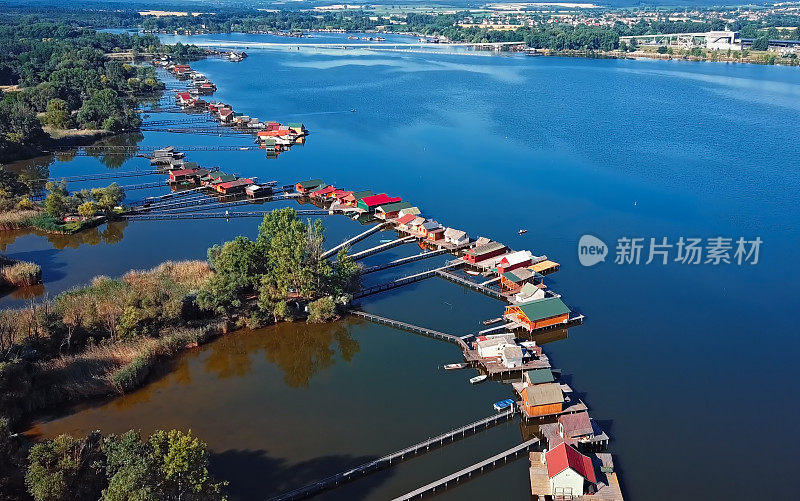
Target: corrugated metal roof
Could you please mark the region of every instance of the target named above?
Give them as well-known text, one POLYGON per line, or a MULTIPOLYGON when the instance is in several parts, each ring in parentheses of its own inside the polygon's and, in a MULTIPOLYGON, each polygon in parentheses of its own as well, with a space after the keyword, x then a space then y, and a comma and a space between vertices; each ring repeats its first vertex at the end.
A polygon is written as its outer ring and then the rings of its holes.
POLYGON ((534 321, 553 317, 567 313, 571 311, 563 302, 559 297, 549 297, 538 300, 518 305, 518 307, 528 319, 534 321))
POLYGON ((392 212, 397 212, 403 209, 411 207, 411 203, 404 201, 400 201, 402 202, 397 202, 385 204, 380 206, 375 209, 385 213, 392 212))
POLYGON ((307 189, 323 185, 325 183, 320 179, 312 179, 314 180, 309 180, 297 183, 298 185, 304 189, 307 189))
POLYGON ((483 245, 478 246, 474 248, 467 250, 467 254, 478 256, 504 249, 507 247, 505 245, 498 242, 490 242, 483 245))
POLYGON ((536 369, 534 370, 530 370, 525 372, 524 379, 532 385, 546 383, 551 383, 555 380, 552 371, 549 369, 536 369))
POLYGON ((528 385, 525 389, 527 401, 531 406, 547 405, 561 403, 564 401, 563 394, 559 384, 555 383, 547 383, 543 384, 528 385))

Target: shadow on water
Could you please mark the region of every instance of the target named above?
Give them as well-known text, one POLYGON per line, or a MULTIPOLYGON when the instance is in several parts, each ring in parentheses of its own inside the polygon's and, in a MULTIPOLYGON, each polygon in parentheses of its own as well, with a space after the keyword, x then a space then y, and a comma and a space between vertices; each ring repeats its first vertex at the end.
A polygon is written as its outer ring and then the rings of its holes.
MULTIPOLYGON (((211 469, 215 475, 229 481, 228 491, 234 499, 246 500, 253 499, 264 499, 303 486, 341 471, 376 459, 377 455, 356 457, 345 455, 337 455, 320 457, 290 465, 285 460, 269 456, 265 451, 255 450, 231 450, 212 454, 210 460, 211 469)), ((362 481, 352 484, 358 491, 347 490, 352 493, 351 499, 363 499, 375 488, 392 475, 391 470, 385 470, 367 477, 372 482, 362 481)))

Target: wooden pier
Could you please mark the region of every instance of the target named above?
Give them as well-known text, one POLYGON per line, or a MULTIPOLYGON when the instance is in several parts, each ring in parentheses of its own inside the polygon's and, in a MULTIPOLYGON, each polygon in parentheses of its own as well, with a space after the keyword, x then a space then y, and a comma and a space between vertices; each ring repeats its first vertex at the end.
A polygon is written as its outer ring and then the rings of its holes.
MULTIPOLYGON (((340 249, 347 248, 356 243, 382 230, 388 223, 383 222, 343 242, 322 253, 321 258, 326 259, 336 254, 340 249)), ((353 256, 350 257, 354 259, 353 256)))
POLYGON ((354 260, 359 260, 398 246, 415 241, 415 237, 402 237, 373 247, 353 254, 349 257, 354 260))
POLYGON ((425 252, 415 255, 397 259, 389 262, 367 268, 362 271, 362 275, 380 271, 394 267, 438 256, 449 253, 450 249, 439 249, 434 251, 425 252))
POLYGON ((33 182, 78 182, 112 179, 130 177, 147 176, 149 175, 164 174, 165 172, 161 170, 152 169, 148 170, 123 171, 104 173, 70 176, 49 178, 35 179, 31 181, 33 182))
POLYGON ((358 310, 350 309, 349 313, 379 324, 390 326, 399 329, 452 343, 457 345, 464 351, 470 350, 465 341, 460 337, 431 329, 384 317, 368 313, 358 310))
POLYGON ((454 274, 446 272, 445 270, 437 271, 437 275, 448 280, 486 295, 495 299, 506 300, 506 297, 499 291, 490 288, 486 286, 472 281, 454 274))
POLYGON ((540 441, 538 438, 534 438, 470 466, 438 480, 421 487, 402 496, 396 498, 392 501, 404 501, 424 497, 425 495, 435 493, 437 489, 446 489, 449 485, 481 474, 485 471, 493 468, 500 463, 505 464, 510 459, 514 459, 521 455, 527 456, 531 450, 538 447, 540 441))
MULTIPOLYGON (((204 212, 198 213, 194 212, 182 213, 151 213, 124 215, 125 219, 130 220, 148 221, 163 220, 224 219, 245 218, 252 218, 256 217, 261 218, 273 212, 270 210, 262 210, 260 211, 236 211, 221 213, 208 213, 204 212)), ((327 216, 332 215, 329 211, 321 210, 298 210, 297 214, 303 216, 327 216)))
POLYGON ((443 266, 416 273, 374 286, 365 288, 353 295, 353 299, 358 299, 406 285, 412 283, 426 279, 436 275, 438 271, 450 269, 462 265, 462 262, 451 262, 443 266))
POLYGON ((271 498, 270 501, 286 501, 303 499, 364 476, 368 474, 410 458, 487 429, 498 424, 512 419, 515 414, 516 409, 513 407, 508 410, 473 422, 392 453, 305 486, 271 498))

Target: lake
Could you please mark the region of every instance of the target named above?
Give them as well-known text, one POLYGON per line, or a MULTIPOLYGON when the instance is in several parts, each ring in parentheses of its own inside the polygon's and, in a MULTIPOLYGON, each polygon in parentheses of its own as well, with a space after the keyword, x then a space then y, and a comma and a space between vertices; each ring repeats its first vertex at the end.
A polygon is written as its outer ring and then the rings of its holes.
MULTIPOLYGON (((311 132, 307 142, 269 160, 262 151, 188 153, 186 159, 244 175, 287 182, 319 177, 334 185, 402 196, 442 223, 550 257, 563 266, 545 282, 588 320, 545 349, 609 435, 625 494, 630 499, 669 500, 677 488, 691 499, 791 498, 793 487, 783 480, 794 470, 800 447, 777 430, 790 430, 798 411, 798 329, 790 313, 797 308, 800 268, 794 252, 800 241, 799 173, 800 75, 796 68, 678 61, 569 59, 448 50, 430 53, 367 50, 247 48, 249 57, 239 64, 211 58, 191 64, 219 86, 214 98, 261 120, 302 121, 311 132), (758 264, 697 264, 669 263, 614 264, 614 250, 622 237, 677 241, 679 237, 762 239, 758 264), (578 240, 586 233, 604 240, 612 254, 603 262, 588 268, 578 262, 578 240)), ((512 396, 509 386, 494 382, 471 387, 466 381, 475 371, 445 372, 438 367, 461 357, 454 346, 368 323, 347 321, 332 325, 289 324, 234 334, 179 358, 147 387, 113 401, 84 405, 37 422, 33 434, 189 427, 212 447, 215 468, 241 498, 268 496, 490 414, 492 402, 512 396)), ((46 292, 52 295, 101 274, 115 275, 170 259, 203 258, 207 247, 240 234, 255 236, 258 220, 115 223, 83 236, 57 238, 21 233, 1 237, 6 254, 42 264, 46 292)), ((533 432, 514 421, 331 492, 324 497, 382 499, 404 493, 514 445, 533 432)), ((365 310, 462 335, 482 328, 480 321, 501 314, 501 304, 436 278, 363 301, 365 310)), ((440 495, 452 499, 529 499, 527 461, 519 460, 440 495)), ((250 145, 251 139, 145 131, 142 145, 250 145)), ((78 157, 36 167, 55 176, 108 171, 98 158, 78 157)), ((340 217, 325 218, 330 246, 362 230, 357 223, 340 217)), ((288 41, 263 35, 210 35, 182 41, 288 41)), ((367 260, 371 264, 416 252, 407 245, 367 260)), ((145 159, 133 158, 114 168, 124 171, 148 167, 145 159)), ((329 34, 302 42, 345 41, 345 35, 329 34)), ((371 237, 355 249, 377 243, 386 234, 371 237)), ((20 295, 1 300, 8 306, 25 301, 20 295)), ((182 115, 164 113, 152 119, 179 120, 182 115)), ((157 193, 143 189, 128 195, 132 199, 157 193)), ((397 268, 369 281, 402 274, 397 268)), ((122 183, 157 181, 155 175, 122 183)))

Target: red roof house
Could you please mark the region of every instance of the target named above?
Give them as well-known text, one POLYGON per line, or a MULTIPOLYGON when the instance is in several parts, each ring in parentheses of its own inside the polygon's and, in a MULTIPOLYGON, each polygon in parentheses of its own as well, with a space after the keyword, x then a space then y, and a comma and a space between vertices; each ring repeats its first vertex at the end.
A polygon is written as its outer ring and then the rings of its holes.
POLYGON ((223 194, 230 194, 239 192, 243 192, 247 186, 248 186, 254 183, 251 179, 240 179, 232 181, 218 184, 214 186, 214 189, 223 194))
POLYGON ((315 197, 326 198, 328 195, 336 191, 336 188, 332 186, 327 186, 323 188, 312 192, 311 192, 310 196, 315 197))
POLYGON ((188 180, 194 177, 197 171, 196 169, 178 169, 176 170, 171 170, 169 173, 171 183, 172 182, 177 182, 181 181, 188 180))
POLYGON ((573 446, 562 443, 545 453, 545 460, 551 485, 551 491, 554 496, 567 495, 576 497, 586 494, 590 487, 586 485, 587 482, 592 485, 597 483, 594 468, 590 458, 580 453, 573 446))
POLYGON ((362 199, 358 202, 358 207, 359 207, 365 210, 373 210, 377 207, 383 204, 395 203, 401 201, 401 197, 390 197, 384 193, 385 194, 380 194, 366 197, 362 199))

